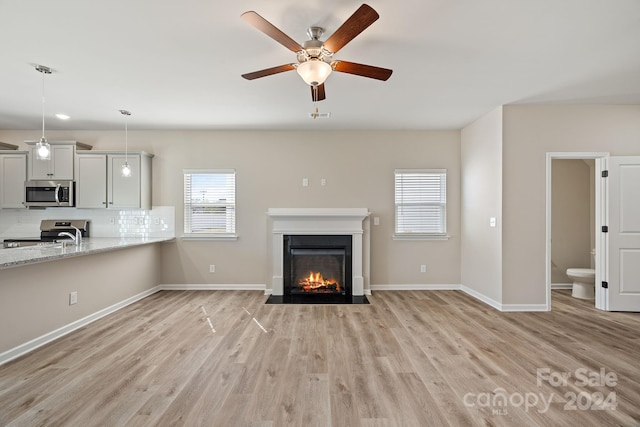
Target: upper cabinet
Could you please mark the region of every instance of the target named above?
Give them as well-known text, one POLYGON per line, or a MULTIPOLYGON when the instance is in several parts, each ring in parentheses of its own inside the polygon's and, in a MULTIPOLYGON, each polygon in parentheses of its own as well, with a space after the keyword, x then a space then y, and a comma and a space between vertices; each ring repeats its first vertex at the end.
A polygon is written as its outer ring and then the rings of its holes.
POLYGON ((4 152, 0 151, 0 208, 26 208, 23 204, 25 195, 24 189, 24 185, 27 175, 27 151, 14 151, 4 152))
POLYGON ((49 142, 51 149, 50 159, 46 160, 38 159, 35 144, 37 143, 28 141, 26 143, 31 146, 28 158, 28 180, 74 180, 74 159, 76 150, 88 150, 92 147, 75 141, 49 142))
POLYGON ((76 208, 136 209, 151 209, 152 205, 151 196, 151 174, 152 155, 144 152, 109 152, 92 151, 88 152, 78 152, 76 156, 76 208), (131 176, 123 177, 121 173, 122 167, 126 160, 131 169, 131 176))

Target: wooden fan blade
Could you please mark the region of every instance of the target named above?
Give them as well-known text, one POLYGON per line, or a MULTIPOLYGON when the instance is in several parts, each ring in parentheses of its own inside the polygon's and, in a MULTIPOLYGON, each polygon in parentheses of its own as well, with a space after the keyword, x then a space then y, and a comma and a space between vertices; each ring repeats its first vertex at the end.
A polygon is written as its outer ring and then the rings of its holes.
POLYGON ((321 101, 326 99, 325 88, 325 87, 324 83, 317 86, 317 90, 312 86, 311 85, 311 89, 312 101, 314 102, 321 101))
POLYGON ((333 61, 332 66, 335 71, 347 73, 370 78, 386 81, 392 74, 393 70, 345 61, 333 61))
POLYGON ((366 4, 363 4, 360 8, 337 29, 324 43, 324 47, 329 51, 333 53, 337 52, 379 18, 378 13, 372 8, 366 4))
POLYGON ((243 74, 242 77, 248 80, 251 80, 259 78, 292 70, 296 69, 295 68, 294 64, 286 64, 284 65, 278 66, 257 71, 249 73, 243 74))
POLYGON ((241 18, 268 36, 292 51, 296 53, 304 49, 300 45, 276 27, 254 11, 247 11, 241 15, 241 18))

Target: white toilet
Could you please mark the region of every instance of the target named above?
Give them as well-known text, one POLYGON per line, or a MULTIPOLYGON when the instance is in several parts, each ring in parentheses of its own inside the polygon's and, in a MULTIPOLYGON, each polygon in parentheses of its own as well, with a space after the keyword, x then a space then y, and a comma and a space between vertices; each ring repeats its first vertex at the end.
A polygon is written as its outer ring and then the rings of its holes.
MULTIPOLYGON (((566 270, 566 275, 573 281, 572 290, 572 296, 576 298, 585 299, 595 299, 595 269, 587 268, 570 268, 566 270)), ((592 250, 592 254, 595 258, 595 250, 592 250)))

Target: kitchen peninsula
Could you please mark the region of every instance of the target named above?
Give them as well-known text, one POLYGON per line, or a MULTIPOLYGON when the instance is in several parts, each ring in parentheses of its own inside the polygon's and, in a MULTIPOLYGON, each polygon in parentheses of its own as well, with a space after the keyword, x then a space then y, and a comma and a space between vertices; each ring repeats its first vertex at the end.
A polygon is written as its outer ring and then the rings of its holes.
POLYGON ((160 245, 164 242, 172 242, 174 237, 137 238, 105 237, 88 237, 78 247, 69 241, 66 245, 58 244, 5 249, 0 250, 0 365, 118 310, 159 290, 160 245))
POLYGON ((50 243, 38 246, 32 246, 0 251, 0 269, 3 269, 36 263, 93 254, 136 246, 164 242, 174 240, 173 238, 162 237, 154 238, 140 238, 95 237, 91 238, 84 238, 81 244, 76 246, 75 244, 68 242, 50 243))

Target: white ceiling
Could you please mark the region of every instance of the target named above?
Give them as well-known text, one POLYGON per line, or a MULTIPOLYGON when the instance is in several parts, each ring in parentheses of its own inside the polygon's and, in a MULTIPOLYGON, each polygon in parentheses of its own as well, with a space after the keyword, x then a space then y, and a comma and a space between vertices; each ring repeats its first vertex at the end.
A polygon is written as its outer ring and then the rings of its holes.
POLYGON ((401 2, 370 0, 381 18, 337 53, 334 58, 394 69, 393 76, 386 82, 334 72, 325 83, 327 99, 318 104, 320 112, 331 112, 331 119, 309 119, 313 106, 309 89, 294 71, 250 81, 240 78, 241 74, 296 61, 293 53, 240 19, 241 13, 253 9, 300 44, 307 39, 306 29, 312 25, 326 28, 324 40, 360 6, 360 0, 273 0, 269 1, 175 0, 0 0, 0 129, 40 129, 42 77, 34 68, 37 63, 53 68, 54 73, 45 77, 47 129, 121 129, 124 123, 118 109, 130 109, 129 129, 392 129, 459 129, 500 105, 525 103, 569 103, 640 104, 640 0, 409 0, 401 2), (52 116, 60 111, 72 117, 66 123, 52 116))

